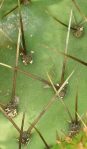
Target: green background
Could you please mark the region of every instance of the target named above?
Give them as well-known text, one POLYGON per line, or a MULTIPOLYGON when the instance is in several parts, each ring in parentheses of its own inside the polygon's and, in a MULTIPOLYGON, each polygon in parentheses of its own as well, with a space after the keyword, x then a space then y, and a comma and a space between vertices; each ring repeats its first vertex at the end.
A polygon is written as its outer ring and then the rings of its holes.
MULTIPOLYGON (((67 28, 56 22, 47 12, 47 9, 51 15, 52 14, 68 25, 71 8, 76 18, 78 23, 82 20, 82 18, 73 4, 71 0, 39 0, 41 1, 32 0, 31 4, 26 6, 22 5, 21 6, 26 41, 27 51, 34 50, 33 59, 33 64, 31 65, 24 66, 20 58, 18 65, 21 69, 38 75, 46 79, 47 79, 47 72, 49 73, 52 79, 55 83, 60 81, 63 60, 63 56, 59 55, 58 51, 64 51, 66 39, 67 32, 67 28)), ((26 109, 25 125, 24 127, 25 131, 29 126, 29 122, 32 122, 42 109, 49 101, 54 95, 54 91, 50 88, 44 88, 45 85, 37 80, 34 80, 18 72, 16 94, 19 96, 20 100, 19 108, 19 112, 18 116, 14 120, 20 128, 21 127, 22 112, 26 109)), ((17 0, 11 1, 13 0, 5 0, 1 9, 0 10, 0 62, 2 62, 13 66, 15 65, 16 49, 15 45, 13 44, 17 42, 19 20, 18 13, 18 9, 11 13, 6 17, 2 19, 3 15, 10 10, 17 4, 17 0), (1 29, 12 39, 9 40, 4 33, 2 33, 1 29)), ((74 105, 77 83, 79 87, 79 114, 81 115, 86 112, 87 107, 86 103, 87 99, 87 71, 86 67, 79 64, 71 60, 68 60, 66 70, 65 77, 69 77, 68 76, 74 68, 75 72, 72 78, 70 79, 67 91, 67 94, 64 99, 65 102, 69 108, 74 117, 74 105)), ((37 127, 41 132, 48 143, 49 144, 56 144, 56 130, 58 130, 58 134, 62 135, 61 130, 67 132, 68 124, 69 117, 60 101, 58 99, 41 119, 37 125, 37 127)), ((0 147, 3 149, 14 149, 18 148, 17 138, 19 137, 19 134, 9 121, 0 113, 0 147)), ((85 22, 84 26, 85 30, 84 36, 78 39, 72 35, 71 31, 68 48, 68 53, 78 57, 86 61, 87 57, 87 25, 85 22)), ((4 104, 9 103, 11 96, 12 82, 13 72, 7 68, 0 66, 0 102, 4 104)), ((37 133, 33 130, 31 139, 29 144, 22 148, 37 149, 43 149, 44 145, 37 133)), ((86 9, 87 1, 79 0, 77 1, 85 15, 87 14, 87 7, 86 9)), ((72 24, 74 23, 74 19, 72 19, 72 24)))

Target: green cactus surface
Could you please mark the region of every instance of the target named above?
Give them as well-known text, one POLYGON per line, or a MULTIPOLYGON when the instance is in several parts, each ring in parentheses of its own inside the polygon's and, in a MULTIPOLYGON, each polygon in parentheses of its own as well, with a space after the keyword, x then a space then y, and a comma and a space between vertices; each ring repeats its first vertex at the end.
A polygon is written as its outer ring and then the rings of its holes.
MULTIPOLYGON (((80 38, 75 37, 72 30, 70 30, 69 42, 68 44, 67 53, 87 62, 87 22, 84 16, 87 16, 87 0, 78 0, 76 1, 80 7, 81 13, 78 10, 72 0, 32 0, 27 4, 21 4, 20 6, 21 12, 24 31, 24 35, 26 44, 27 54, 29 54, 32 50, 33 52, 32 56, 33 62, 32 64, 24 65, 21 59, 21 57, 19 54, 18 64, 18 68, 30 74, 36 75, 44 79, 49 81, 48 73, 54 84, 59 83, 60 82, 64 57, 65 56, 59 52, 65 52, 68 28, 62 25, 56 20, 53 18, 55 17, 63 22, 68 26, 70 17, 71 9, 72 11, 72 19, 71 26, 74 26, 77 21, 77 25, 78 23, 86 21, 82 25, 84 28, 84 32, 80 38)), ((67 58, 66 67, 64 77, 65 81, 74 69, 74 72, 69 81, 66 89, 66 93, 63 99, 57 96, 56 100, 53 103, 50 107, 40 119, 35 127, 39 130, 48 144, 53 149, 87 149, 87 137, 82 128, 79 133, 69 140, 67 140, 71 138, 67 138, 69 130, 69 123, 70 119, 65 107, 60 100, 63 100, 69 109, 73 118, 74 118, 75 114, 75 102, 77 87, 78 85, 78 112, 80 116, 85 115, 85 120, 86 122, 87 102, 87 66, 81 64, 72 59, 67 58), (61 139, 58 142, 56 135, 56 131, 61 139)), ((28 76, 21 72, 17 70, 16 91, 16 95, 19 97, 18 114, 13 120, 18 126, 21 130, 21 124, 23 113, 25 110, 25 115, 24 130, 27 130, 30 125, 39 114, 42 110, 56 94, 52 86, 47 87, 47 85, 43 82, 28 76)), ((3 63, 13 67, 15 67, 16 53, 16 49, 20 24, 19 17, 19 5, 13 12, 7 13, 19 4, 17 0, 0 0, 0 64, 3 63)), ((18 139, 20 135, 8 119, 0 112, 0 149, 18 149, 18 139)), ((14 69, 10 69, 1 65, 0 66, 0 104, 6 105, 11 99, 13 77, 14 69)), ((22 149, 42 149, 46 148, 44 144, 35 129, 33 127, 31 137, 29 143, 26 145, 22 145, 22 149)))

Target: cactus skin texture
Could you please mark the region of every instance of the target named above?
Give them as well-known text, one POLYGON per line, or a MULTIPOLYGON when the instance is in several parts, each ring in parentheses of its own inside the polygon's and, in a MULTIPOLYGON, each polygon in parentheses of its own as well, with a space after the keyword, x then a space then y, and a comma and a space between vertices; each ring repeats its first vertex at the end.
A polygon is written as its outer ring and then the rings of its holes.
MULTIPOLYGON (((17 125, 19 132, 18 132, 9 120, 0 111, 0 149, 15 149, 19 147, 19 149, 25 148, 36 149, 86 149, 87 147, 87 82, 87 16, 87 0, 83 0, 28 0, 16 1, 18 0, 0 0, 0 67, 0 105, 3 109, 10 103, 12 94, 13 80, 14 72, 17 72, 15 89, 16 97, 19 97, 19 101, 17 105, 17 115, 15 115, 15 118, 11 117, 15 124, 17 125), (69 135, 71 122, 70 115, 74 118, 78 118, 79 125, 75 135, 69 135), (31 135, 27 144, 21 144, 21 139, 22 133, 20 133, 21 129, 24 132, 32 127, 31 135), (64 82, 74 69, 74 72, 67 85, 63 87, 59 95, 55 96, 58 91, 64 82), (22 26, 21 33, 21 37, 19 45, 19 57, 17 54, 18 38, 18 34, 20 26, 22 26), (47 111, 44 111, 41 117, 34 127, 32 122, 34 122, 40 113, 43 109, 47 111), (75 99, 77 88, 78 85, 78 104, 78 108, 76 108, 75 103, 75 99), (56 99, 47 110, 46 105, 54 98, 56 99), (69 25, 71 9, 72 11, 72 16, 71 23, 69 25), (23 112, 25 112, 25 117, 24 122, 22 118, 23 112), (28 63, 24 61, 26 57, 29 58, 28 63), (63 73, 63 81, 61 82, 62 75, 63 73), (22 21, 22 25, 20 25, 22 21), (4 64, 8 66, 2 65, 4 64)), ((73 125, 76 126, 76 123, 73 125)))

